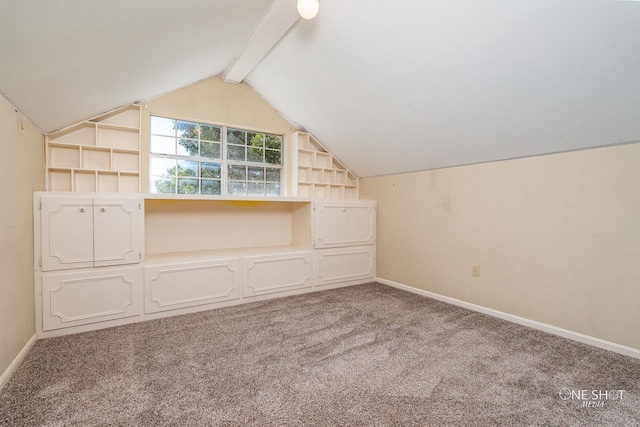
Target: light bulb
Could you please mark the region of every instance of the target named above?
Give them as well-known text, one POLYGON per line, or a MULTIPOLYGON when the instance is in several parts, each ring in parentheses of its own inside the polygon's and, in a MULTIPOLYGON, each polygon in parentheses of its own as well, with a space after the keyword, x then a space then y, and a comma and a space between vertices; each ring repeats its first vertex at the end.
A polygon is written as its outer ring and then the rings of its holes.
POLYGON ((297 0, 297 9, 301 17, 308 20, 313 18, 317 15, 319 8, 319 0, 297 0))

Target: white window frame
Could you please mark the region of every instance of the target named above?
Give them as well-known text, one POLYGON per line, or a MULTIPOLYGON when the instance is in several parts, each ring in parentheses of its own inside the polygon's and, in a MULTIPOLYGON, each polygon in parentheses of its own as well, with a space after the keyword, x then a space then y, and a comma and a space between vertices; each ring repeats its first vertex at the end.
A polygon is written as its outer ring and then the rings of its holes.
MULTIPOLYGON (((178 183, 176 182, 176 192, 172 193, 158 193, 154 192, 155 188, 154 179, 158 177, 152 176, 151 169, 151 158, 164 158, 168 159, 192 161, 200 163, 219 163, 221 168, 220 177, 220 196, 235 197, 254 197, 259 198, 284 197, 285 193, 285 171, 286 155, 285 150, 284 135, 265 131, 252 129, 239 126, 222 124, 182 118, 151 114, 149 128, 149 171, 148 175, 149 183, 149 192, 156 194, 185 194, 183 193, 178 193, 178 183), (199 156, 189 156, 174 154, 161 154, 153 153, 151 147, 151 140, 154 135, 151 130, 151 117, 157 117, 170 120, 182 121, 217 127, 221 129, 220 142, 220 158, 216 159, 199 156), (238 130, 275 136, 280 138, 280 164, 276 164, 234 160, 227 159, 228 145, 227 137, 228 129, 238 130), (246 166, 248 172, 248 167, 260 167, 265 168, 265 173, 264 180, 255 182, 272 183, 276 183, 273 181, 266 181, 266 167, 280 170, 280 179, 279 183, 280 189, 279 195, 263 195, 248 194, 248 175, 245 181, 247 184, 247 194, 241 195, 229 194, 229 183, 228 170, 230 165, 246 166)), ((188 194, 208 196, 210 194, 200 193, 200 185, 199 184, 198 193, 190 193, 188 194)), ((198 175, 197 179, 200 184, 201 179, 198 175)), ((266 151, 266 147, 262 149, 266 151)))

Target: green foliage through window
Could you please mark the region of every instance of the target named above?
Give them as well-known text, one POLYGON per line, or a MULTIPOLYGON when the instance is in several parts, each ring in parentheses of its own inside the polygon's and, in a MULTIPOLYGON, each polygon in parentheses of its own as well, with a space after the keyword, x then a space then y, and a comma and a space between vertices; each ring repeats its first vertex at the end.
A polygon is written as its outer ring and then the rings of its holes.
POLYGON ((150 166, 151 192, 158 193, 185 194, 218 194, 260 196, 282 196, 282 137, 277 135, 161 117, 151 116, 150 166))

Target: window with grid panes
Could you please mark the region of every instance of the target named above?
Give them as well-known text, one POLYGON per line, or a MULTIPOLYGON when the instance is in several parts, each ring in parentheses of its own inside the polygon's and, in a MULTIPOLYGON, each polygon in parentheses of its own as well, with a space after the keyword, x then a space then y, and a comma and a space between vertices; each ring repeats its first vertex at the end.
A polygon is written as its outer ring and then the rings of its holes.
POLYGON ((151 116, 150 167, 150 192, 155 193, 233 195, 242 196, 282 196, 282 136, 222 126, 192 122, 155 116, 151 116))

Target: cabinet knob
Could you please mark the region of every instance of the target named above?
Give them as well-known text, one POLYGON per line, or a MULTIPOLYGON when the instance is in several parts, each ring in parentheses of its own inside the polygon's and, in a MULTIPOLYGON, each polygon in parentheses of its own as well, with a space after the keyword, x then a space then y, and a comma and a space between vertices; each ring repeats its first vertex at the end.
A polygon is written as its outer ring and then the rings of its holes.
POLYGON ((82 213, 86 212, 85 211, 85 208, 81 208, 78 210, 82 213))
POLYGON ((103 206, 101 209, 100 207, 100 212, 106 212, 106 210, 103 206))
POLYGON ((343 208, 342 210, 343 212, 347 212, 347 208, 343 208))

